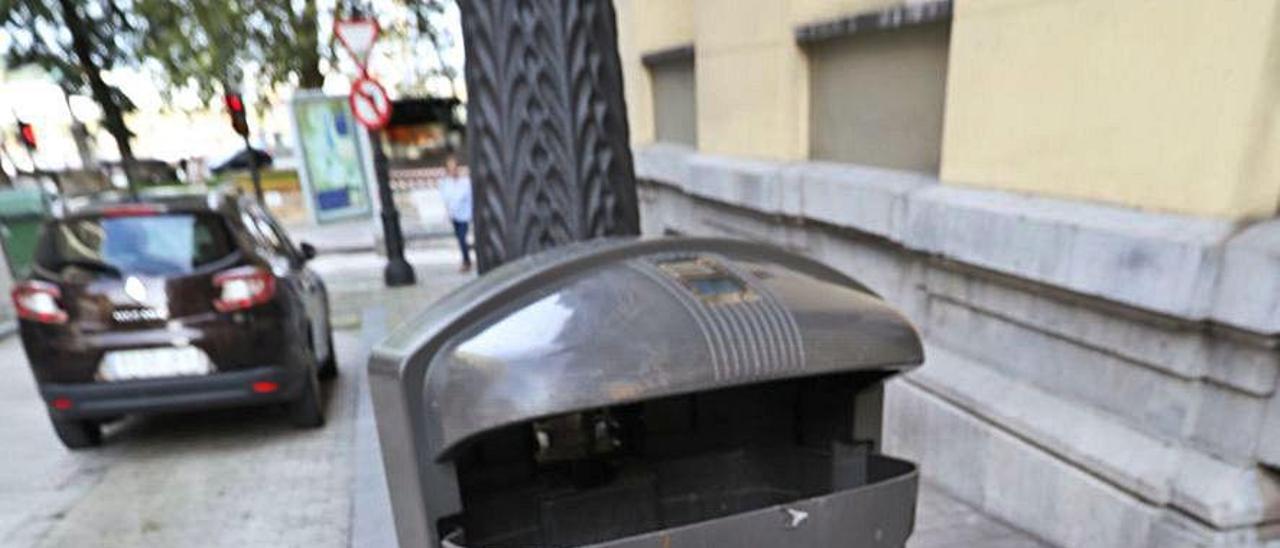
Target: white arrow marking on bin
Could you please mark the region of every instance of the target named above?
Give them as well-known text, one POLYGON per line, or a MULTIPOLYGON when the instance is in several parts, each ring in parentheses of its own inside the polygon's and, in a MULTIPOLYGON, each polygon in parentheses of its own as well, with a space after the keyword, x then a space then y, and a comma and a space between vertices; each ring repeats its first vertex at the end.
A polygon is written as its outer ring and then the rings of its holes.
POLYGON ((790 508, 786 508, 786 512, 790 515, 790 523, 788 528, 793 529, 797 528, 801 524, 808 518, 809 514, 808 512, 790 508))

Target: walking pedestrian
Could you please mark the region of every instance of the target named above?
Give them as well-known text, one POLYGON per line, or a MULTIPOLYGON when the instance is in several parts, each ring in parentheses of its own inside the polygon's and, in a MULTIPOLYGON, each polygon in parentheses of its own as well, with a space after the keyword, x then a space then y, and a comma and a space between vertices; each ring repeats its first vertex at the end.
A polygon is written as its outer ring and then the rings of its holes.
POLYGON ((461 271, 465 272, 471 269, 470 249, 467 239, 472 213, 472 197, 471 182, 468 176, 460 174, 457 157, 451 152, 445 159, 445 176, 440 178, 438 182, 438 187, 441 193, 456 236, 462 257, 461 271))

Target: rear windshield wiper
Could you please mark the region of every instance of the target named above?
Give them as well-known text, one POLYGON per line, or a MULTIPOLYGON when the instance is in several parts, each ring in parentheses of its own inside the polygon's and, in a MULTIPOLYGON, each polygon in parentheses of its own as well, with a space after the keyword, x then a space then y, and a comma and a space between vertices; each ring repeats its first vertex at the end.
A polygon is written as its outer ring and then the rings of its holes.
POLYGON ((118 268, 108 264, 90 260, 76 259, 68 259, 60 262, 59 272, 69 266, 74 266, 82 269, 96 271, 111 274, 117 277, 122 276, 122 271, 118 268))

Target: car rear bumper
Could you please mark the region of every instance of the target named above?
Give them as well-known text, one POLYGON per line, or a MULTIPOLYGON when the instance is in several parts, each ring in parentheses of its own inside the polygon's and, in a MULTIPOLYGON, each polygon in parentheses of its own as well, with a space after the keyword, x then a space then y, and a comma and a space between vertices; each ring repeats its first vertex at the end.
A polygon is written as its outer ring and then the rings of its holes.
POLYGON ((285 327, 293 322, 283 320, 278 306, 261 306, 242 316, 243 323, 235 321, 232 315, 212 315, 176 318, 163 325, 141 327, 88 326, 73 321, 59 325, 41 324, 26 320, 19 320, 21 338, 34 375, 41 384, 74 384, 95 382, 105 356, 111 352, 193 345, 203 350, 214 364, 240 371, 243 366, 287 364, 295 351, 296 336, 285 327))
POLYGON ((227 407, 249 406, 290 400, 303 387, 304 375, 277 365, 197 376, 113 382, 79 383, 48 383, 40 385, 40 391, 54 419, 100 418, 135 413, 174 412, 227 407), (254 390, 255 383, 275 383, 277 390, 263 393, 254 390), (55 402, 67 405, 65 400, 69 400, 69 408, 59 409, 55 402))

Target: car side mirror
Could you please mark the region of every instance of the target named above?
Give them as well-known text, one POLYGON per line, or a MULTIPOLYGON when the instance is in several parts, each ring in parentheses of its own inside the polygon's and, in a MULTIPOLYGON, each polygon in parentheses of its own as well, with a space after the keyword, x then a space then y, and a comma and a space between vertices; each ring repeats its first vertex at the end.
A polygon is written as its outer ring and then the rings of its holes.
POLYGON ((311 243, 303 242, 299 245, 303 261, 309 261, 315 258, 318 254, 317 250, 311 243))

